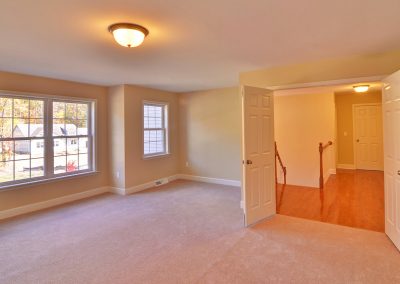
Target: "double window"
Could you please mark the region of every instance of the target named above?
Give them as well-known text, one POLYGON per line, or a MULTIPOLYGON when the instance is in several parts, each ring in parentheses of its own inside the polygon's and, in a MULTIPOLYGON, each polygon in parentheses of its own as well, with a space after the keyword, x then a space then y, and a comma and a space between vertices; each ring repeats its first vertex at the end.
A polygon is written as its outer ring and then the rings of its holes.
POLYGON ((63 99, 58 98, 12 95, 0 93, 0 187, 5 187, 11 185, 49 179, 94 171, 94 101, 63 99))
POLYGON ((152 157, 157 156, 169 154, 168 153, 168 105, 164 103, 148 102, 144 102, 143 107, 143 121, 144 125, 143 129, 144 157, 152 157))

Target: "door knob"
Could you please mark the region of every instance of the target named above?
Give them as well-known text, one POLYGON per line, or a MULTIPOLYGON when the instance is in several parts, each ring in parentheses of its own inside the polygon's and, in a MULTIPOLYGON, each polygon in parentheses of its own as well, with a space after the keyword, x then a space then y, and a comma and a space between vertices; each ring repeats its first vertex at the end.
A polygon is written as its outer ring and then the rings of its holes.
POLYGON ((248 165, 253 163, 252 162, 251 160, 247 160, 246 162, 248 165))
POLYGON ((357 139, 356 142, 359 142, 361 140, 357 139))
POLYGON ((398 169, 397 174, 400 175, 400 170, 399 171, 398 169))

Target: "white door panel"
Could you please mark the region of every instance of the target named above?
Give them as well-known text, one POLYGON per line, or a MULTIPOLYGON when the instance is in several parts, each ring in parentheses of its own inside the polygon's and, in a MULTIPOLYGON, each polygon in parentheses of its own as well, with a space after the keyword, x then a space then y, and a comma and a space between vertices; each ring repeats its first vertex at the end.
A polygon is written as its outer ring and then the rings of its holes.
POLYGON ((356 139, 355 144, 355 163, 357 169, 372 170, 383 170, 383 142, 382 119, 382 108, 381 104, 369 104, 367 105, 355 105, 353 109, 354 121, 354 138, 356 139))
POLYGON ((276 213, 275 198, 275 174, 274 161, 275 157, 274 146, 274 131, 273 92, 265 89, 245 86, 242 87, 243 103, 243 183, 245 220, 246 227, 272 215, 276 213))
POLYGON ((400 248, 400 72, 396 72, 384 80, 385 86, 383 93, 384 105, 383 104, 384 120, 384 166, 385 188, 385 232, 397 247, 400 248))

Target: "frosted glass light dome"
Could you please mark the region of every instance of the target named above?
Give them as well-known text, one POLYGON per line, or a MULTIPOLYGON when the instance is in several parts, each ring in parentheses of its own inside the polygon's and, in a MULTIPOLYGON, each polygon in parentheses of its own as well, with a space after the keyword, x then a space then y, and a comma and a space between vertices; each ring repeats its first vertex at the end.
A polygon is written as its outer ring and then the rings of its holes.
POLYGON ((147 29, 141 26, 135 24, 125 23, 118 23, 110 26, 109 30, 113 35, 116 42, 122 46, 130 48, 132 47, 136 47, 142 44, 145 38, 149 33, 147 29))

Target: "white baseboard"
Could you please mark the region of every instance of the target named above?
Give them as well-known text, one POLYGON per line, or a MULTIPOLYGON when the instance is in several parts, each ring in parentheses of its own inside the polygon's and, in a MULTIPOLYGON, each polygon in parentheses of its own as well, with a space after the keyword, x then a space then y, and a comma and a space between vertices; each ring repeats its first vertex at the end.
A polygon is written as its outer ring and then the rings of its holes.
POLYGON ((355 165, 353 164, 337 164, 337 168, 340 169, 348 169, 352 170, 356 169, 355 165))
POLYGON ((336 173, 336 169, 332 169, 332 168, 328 170, 324 177, 324 184, 327 182, 331 175, 337 174, 336 173))
POLYGON ((111 187, 110 191, 116 194, 121 195, 127 195, 142 191, 148 189, 158 186, 156 184, 157 181, 163 181, 163 184, 173 181, 177 179, 179 175, 174 175, 166 178, 162 178, 149 182, 135 186, 126 188, 123 188, 111 187))
POLYGON ((53 199, 31 204, 26 205, 6 210, 0 211, 0 220, 20 215, 40 210, 60 205, 74 201, 90 197, 108 192, 109 192, 109 187, 102 187, 94 189, 85 191, 69 195, 60 197, 53 199))
POLYGON ((177 175, 177 176, 179 180, 180 179, 195 181, 209 183, 225 185, 232 186, 240 187, 241 185, 241 181, 236 180, 232 180, 216 178, 206 177, 190 175, 182 174, 177 175))

